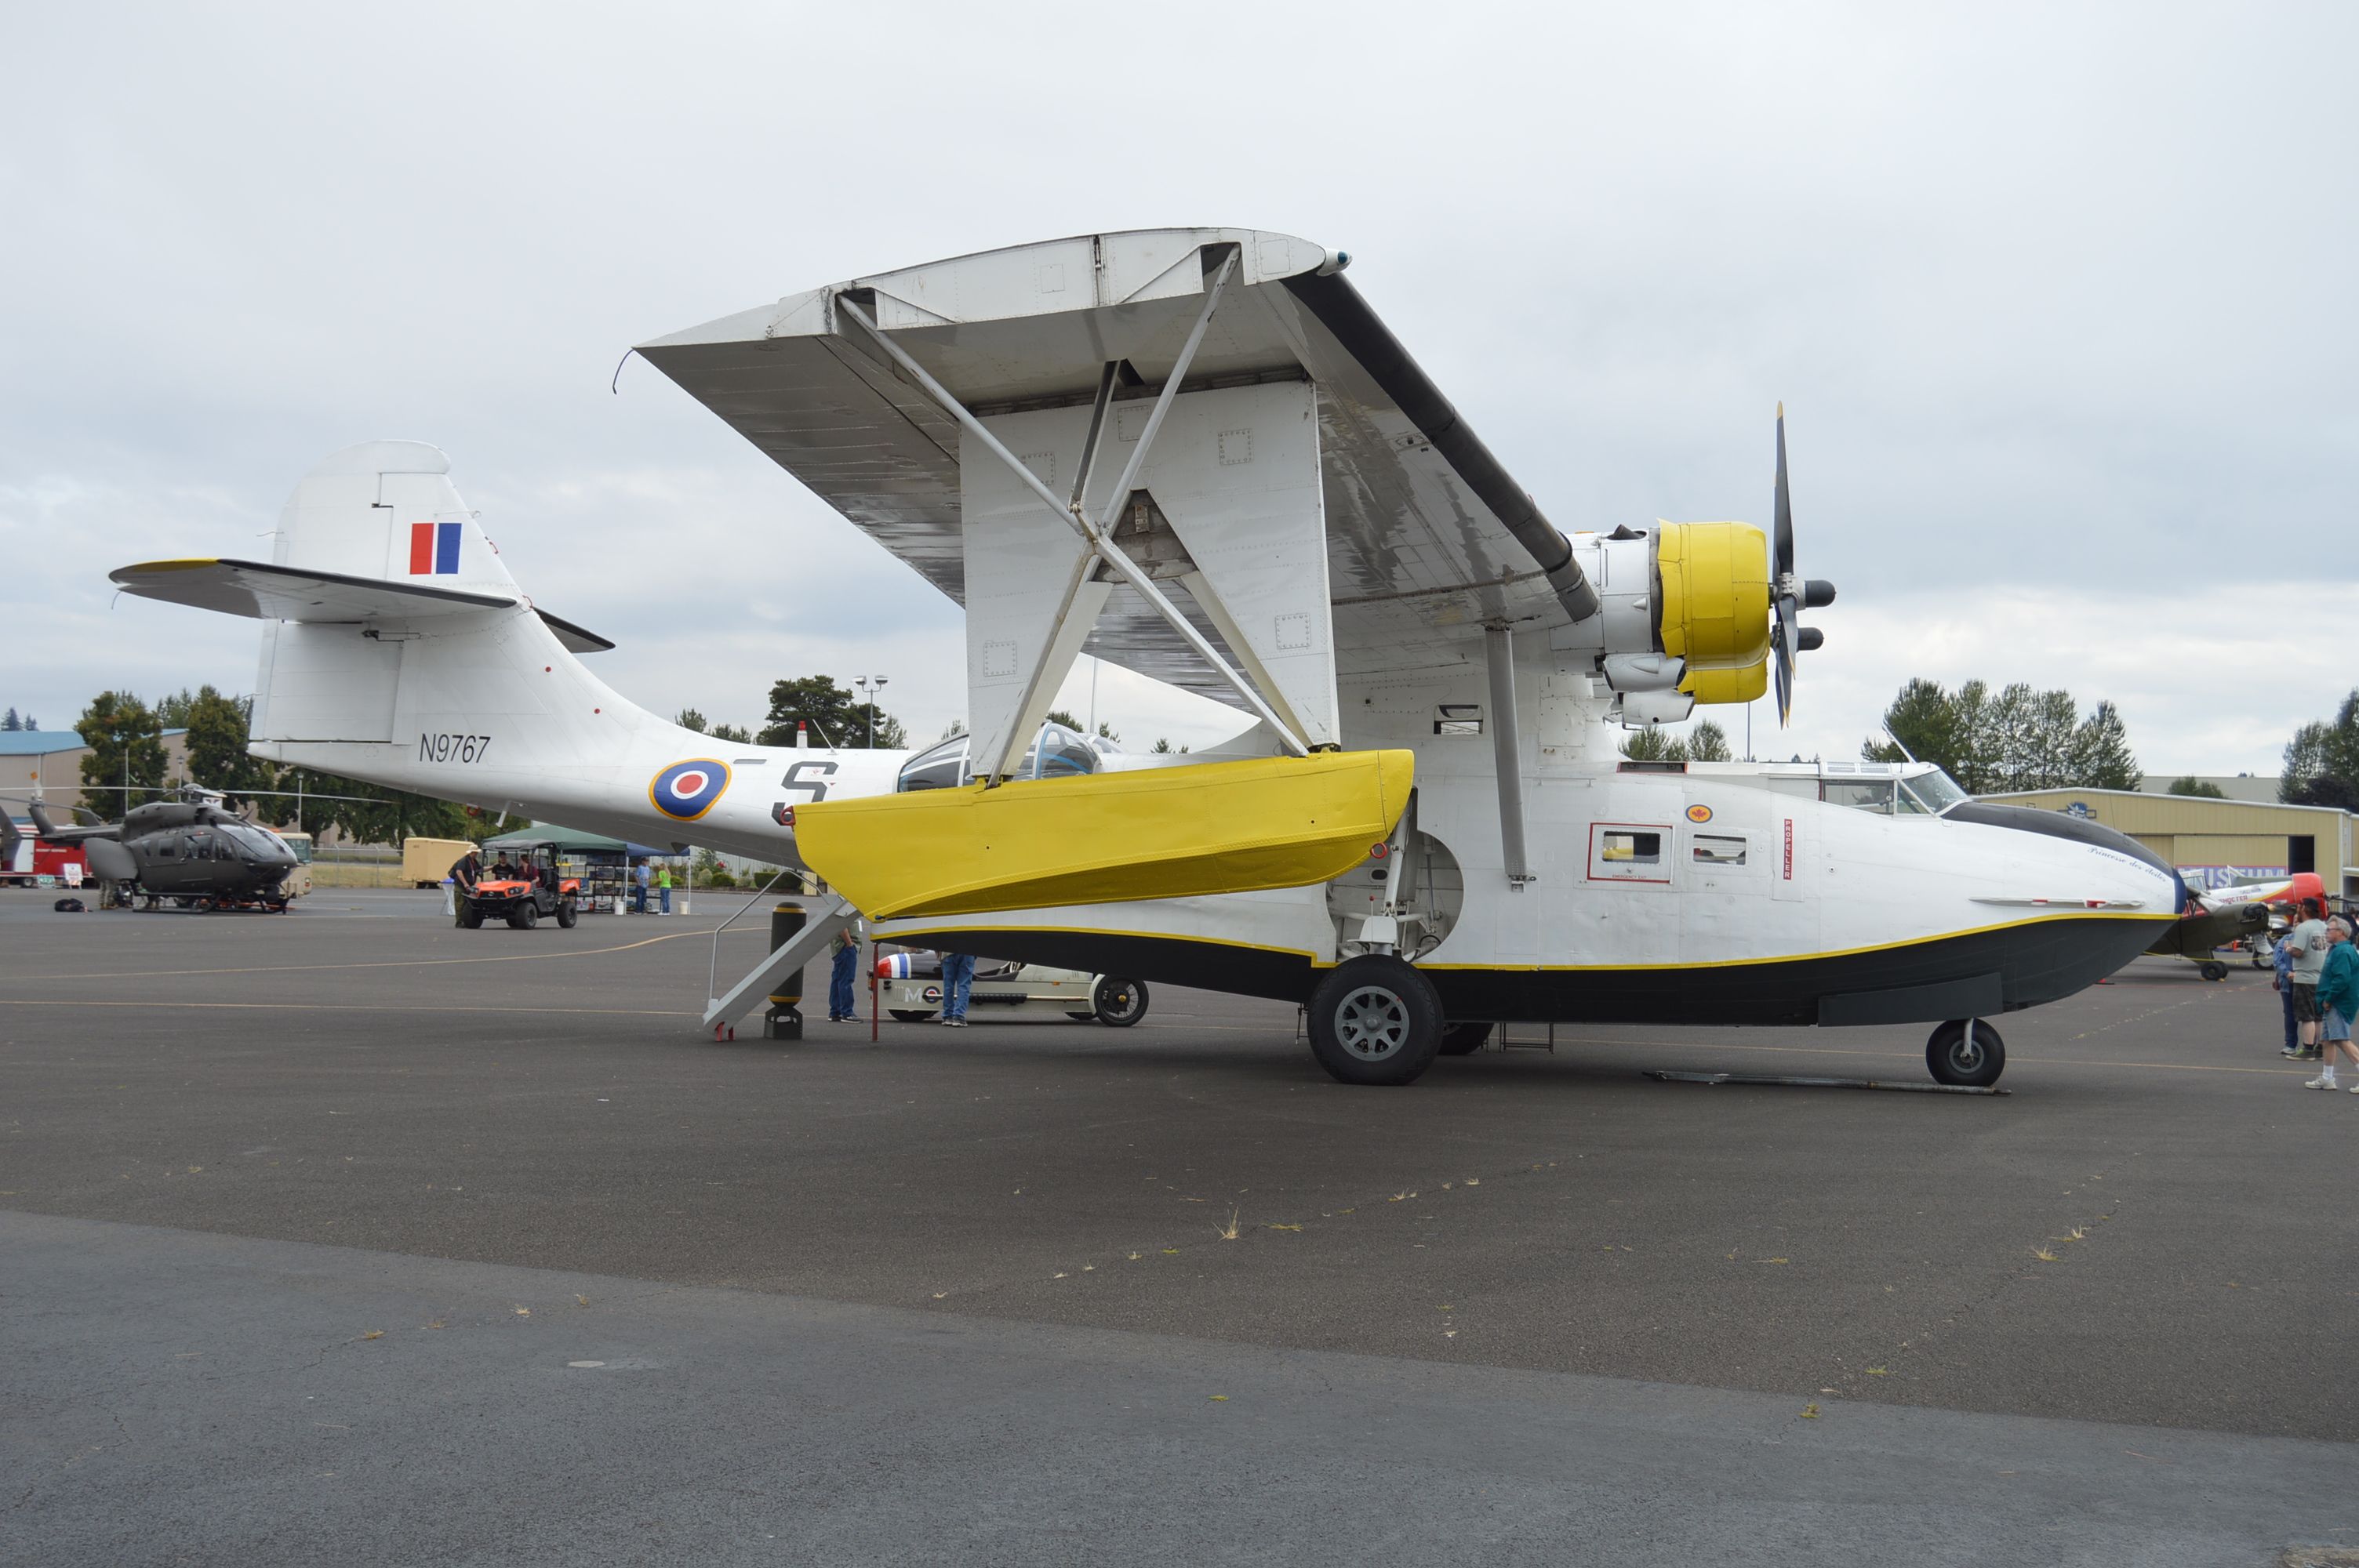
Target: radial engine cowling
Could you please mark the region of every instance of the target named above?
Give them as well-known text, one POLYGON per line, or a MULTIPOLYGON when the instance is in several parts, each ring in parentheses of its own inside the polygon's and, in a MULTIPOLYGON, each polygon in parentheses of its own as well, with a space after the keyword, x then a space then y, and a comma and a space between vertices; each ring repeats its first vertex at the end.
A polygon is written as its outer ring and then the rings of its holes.
POLYGON ((1642 724, 1684 719, 1695 702, 1740 703, 1757 699, 1767 692, 1775 611, 1767 539, 1761 529, 1744 523, 1658 524, 1651 531, 1625 530, 1575 542, 1603 598, 1603 614, 1558 634, 1555 645, 1567 651, 1586 647, 1599 654, 1598 671, 1611 689, 1622 695, 1625 722, 1642 724))

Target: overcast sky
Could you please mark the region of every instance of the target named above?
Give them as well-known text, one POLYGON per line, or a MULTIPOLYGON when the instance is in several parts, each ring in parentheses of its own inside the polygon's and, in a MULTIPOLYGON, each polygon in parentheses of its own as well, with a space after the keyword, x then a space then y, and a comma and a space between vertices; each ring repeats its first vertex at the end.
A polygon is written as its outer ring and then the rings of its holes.
MULTIPOLYGON (((1195 222, 1277 229, 1352 252, 1354 282, 1560 527, 1767 515, 1773 405, 1787 402, 1801 567, 1841 585, 1784 739, 1758 706, 1759 750, 1849 756, 1907 676, 2032 682, 2118 702, 2148 773, 2275 773, 2286 737, 2352 688, 2359 176, 2359 6, 1878 7, 893 5, 694 6, 16 7, 0 127, 0 535, 6 568, 0 699, 64 728, 102 687, 252 687, 253 625, 110 594, 108 569, 155 556, 256 553, 295 480, 327 451, 374 437, 430 439, 536 600, 619 642, 598 670, 647 707, 756 723, 778 676, 882 674, 914 736, 938 735, 962 705, 958 611, 645 364, 614 367, 629 344, 854 274, 1071 232, 1195 222)), ((1098 708, 1132 742, 1222 733, 1198 703, 1109 679, 1098 708)))

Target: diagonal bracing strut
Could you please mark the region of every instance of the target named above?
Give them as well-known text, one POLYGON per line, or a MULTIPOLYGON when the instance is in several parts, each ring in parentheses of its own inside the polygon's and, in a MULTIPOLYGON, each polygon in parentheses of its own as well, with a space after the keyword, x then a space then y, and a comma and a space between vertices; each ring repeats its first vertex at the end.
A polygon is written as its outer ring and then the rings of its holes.
MULTIPOLYGON (((1224 659, 1150 579, 1106 535, 1106 525, 1124 504, 1207 330, 1238 258, 1234 250, 1220 265, 1206 290, 1207 298, 1153 407, 1102 517, 1092 519, 1082 504, 1079 483, 1071 501, 1060 500, 966 407, 850 298, 838 295, 835 304, 950 416, 1011 470, 1045 504, 1069 522, 1085 543, 1085 554, 1077 563, 1060 606, 1060 622, 1070 610, 1090 571, 1093 557, 1137 592, 1246 703, 1293 755, 1306 755, 1308 749, 1256 688, 1224 659)), ((1082 458, 1081 480, 1085 484, 1102 440, 1114 381, 1111 365, 1102 378, 1089 447, 1082 458)), ((1008 759, 1005 753, 993 765, 1003 771, 1008 759)), ((1037 684, 1043 671, 1036 666, 1032 680, 1037 684)), ((1020 739, 1009 737, 1011 751, 1020 739)))

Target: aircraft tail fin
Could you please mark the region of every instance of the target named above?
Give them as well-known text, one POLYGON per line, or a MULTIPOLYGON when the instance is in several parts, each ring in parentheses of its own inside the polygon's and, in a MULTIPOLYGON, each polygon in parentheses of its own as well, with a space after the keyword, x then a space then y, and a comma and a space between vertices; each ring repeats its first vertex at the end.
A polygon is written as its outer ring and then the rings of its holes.
POLYGON ((111 574, 125 592, 260 620, 264 629, 251 734, 261 754, 304 761, 279 747, 390 743, 399 712, 411 712, 436 735, 477 736, 492 714, 533 715, 556 707, 618 716, 625 708, 572 655, 610 648, 609 641, 533 606, 449 478, 449 460, 439 449, 422 442, 376 441, 346 448, 321 461, 299 482, 282 512, 269 561, 214 557, 139 563, 111 574))

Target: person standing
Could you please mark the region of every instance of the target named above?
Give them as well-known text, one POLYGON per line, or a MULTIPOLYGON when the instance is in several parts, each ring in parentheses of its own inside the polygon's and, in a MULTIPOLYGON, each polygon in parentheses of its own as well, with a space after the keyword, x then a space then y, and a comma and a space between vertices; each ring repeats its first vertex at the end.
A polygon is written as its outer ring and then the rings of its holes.
POLYGON ((2271 944, 2272 987, 2280 996, 2283 1037, 2281 1054, 2290 1059, 2300 1057, 2301 1054, 2291 983, 2292 948, 2290 939, 2291 926, 2298 922, 2298 912, 2288 909, 2288 929, 2271 944))
MULTIPOLYGON (((2340 915, 2326 923, 2330 946, 2322 963, 2315 995, 2321 1012, 2322 1067, 2320 1077, 2307 1082, 2306 1087, 2331 1090, 2336 1088, 2336 1061, 2338 1054, 2349 1054, 2355 1068, 2359 1068, 2359 1047, 2354 1047, 2351 1036, 2352 1022, 2359 1016, 2359 951, 2353 948, 2351 925, 2340 915)), ((2359 1094, 2359 1083, 2354 1084, 2352 1092, 2359 1094)))
POLYGON ((2303 900, 2301 908, 2304 918, 2288 934, 2293 951, 2290 971, 2299 1049, 2305 1057, 2318 1054, 2321 1018, 2316 988, 2331 943, 2323 919, 2323 906, 2318 900, 2303 900))
POLYGON ((861 942, 861 922, 855 917, 852 924, 837 934, 833 943, 829 997, 829 1021, 832 1022, 857 1022, 854 984, 861 942))
POLYGON ((964 1027, 975 962, 974 956, 945 952, 941 956, 942 985, 941 1023, 952 1027, 964 1027))
POLYGON ((667 861, 658 871, 656 879, 659 896, 660 913, 665 915, 671 914, 671 901, 672 877, 669 865, 667 861))
POLYGON ((647 897, 651 882, 651 873, 646 859, 642 857, 635 862, 634 876, 634 912, 644 915, 647 912, 647 897))

